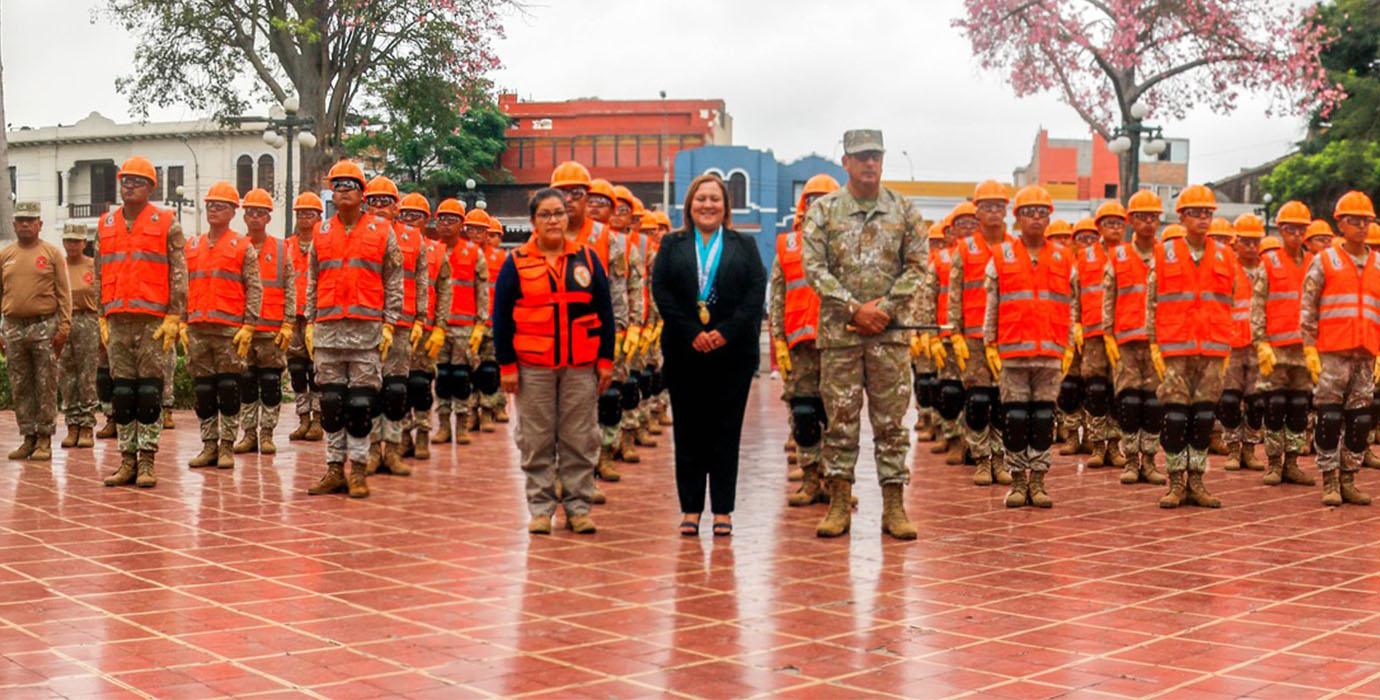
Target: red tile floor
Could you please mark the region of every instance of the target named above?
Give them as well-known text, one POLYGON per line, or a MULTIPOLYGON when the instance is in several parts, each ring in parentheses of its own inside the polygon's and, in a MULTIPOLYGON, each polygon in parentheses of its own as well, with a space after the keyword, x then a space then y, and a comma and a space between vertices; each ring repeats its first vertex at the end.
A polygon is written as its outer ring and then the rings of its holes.
MULTIPOLYGON (((1380 507, 1323 509, 1313 488, 1260 486, 1257 473, 1212 471, 1208 483, 1227 503, 1222 510, 1158 510, 1158 487, 1118 485, 1116 470, 1089 471, 1060 458, 1049 484, 1057 505, 1050 511, 1004 509, 1000 487, 974 488, 965 469, 945 466, 923 449, 914 453, 909 509, 922 530, 919 542, 897 543, 878 534, 879 492, 865 451, 853 536, 825 542, 812 534, 821 510, 786 508, 782 444, 786 431, 778 384, 763 376, 749 406, 734 538, 680 538, 669 447, 654 448, 620 483, 605 485, 610 503, 596 511, 598 535, 528 538, 515 452, 504 427, 466 447, 446 446, 411 478, 375 477, 367 501, 304 495, 321 470, 318 445, 286 442, 296 419, 285 415, 276 458, 242 459, 234 473, 185 469, 198 444, 190 413, 165 437, 157 489, 104 488, 99 479, 117 463, 110 441, 91 451, 63 452, 49 465, 6 463, 0 469, 0 698, 395 698, 542 697, 574 698, 1137 697, 1380 697, 1380 559, 1373 555, 1380 507)), ((0 417, 0 435, 13 436, 12 415, 0 417)), ((1380 479, 1368 471, 1362 481, 1380 491, 1380 479)))

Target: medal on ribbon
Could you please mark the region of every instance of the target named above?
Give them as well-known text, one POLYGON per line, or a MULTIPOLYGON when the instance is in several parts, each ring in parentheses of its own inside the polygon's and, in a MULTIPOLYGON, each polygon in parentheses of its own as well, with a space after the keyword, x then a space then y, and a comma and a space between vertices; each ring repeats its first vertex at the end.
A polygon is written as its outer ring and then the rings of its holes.
POLYGON ((696 252, 698 292, 698 318, 702 324, 708 325, 711 318, 708 308, 708 303, 713 295, 715 279, 722 251, 723 230, 721 226, 714 234, 707 245, 703 242, 703 238, 696 231, 694 241, 696 252))

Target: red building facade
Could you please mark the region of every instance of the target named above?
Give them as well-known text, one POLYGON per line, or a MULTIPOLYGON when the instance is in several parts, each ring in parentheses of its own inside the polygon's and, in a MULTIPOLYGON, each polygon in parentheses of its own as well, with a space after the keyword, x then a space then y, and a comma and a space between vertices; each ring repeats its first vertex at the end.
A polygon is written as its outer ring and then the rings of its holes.
MULTIPOLYGON (((1109 151, 1105 139, 1093 132, 1090 139, 1051 139, 1045 129, 1040 129, 1033 144, 1030 163, 1014 170, 1013 183, 1017 187, 1036 183, 1053 191, 1059 190, 1069 198, 1084 200, 1114 199, 1119 197, 1119 157, 1109 151)), ((1175 195, 1187 183, 1188 140, 1169 138, 1165 152, 1157 156, 1141 155, 1139 178, 1142 186, 1154 190, 1163 198, 1175 195)))

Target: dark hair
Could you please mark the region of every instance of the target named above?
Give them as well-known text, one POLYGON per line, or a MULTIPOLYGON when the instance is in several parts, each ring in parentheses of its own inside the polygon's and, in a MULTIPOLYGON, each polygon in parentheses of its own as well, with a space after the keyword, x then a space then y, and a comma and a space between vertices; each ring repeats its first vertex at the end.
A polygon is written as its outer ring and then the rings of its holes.
POLYGON ((691 208, 694 197, 699 187, 710 182, 717 184, 721 190, 724 202, 724 216, 722 224, 725 228, 731 227, 732 201, 726 185, 720 177, 713 173, 705 173, 693 179, 687 189, 684 203, 682 231, 690 231, 693 227, 693 221, 691 215, 691 208))
POLYGON ((564 207, 567 203, 567 198, 564 192, 559 189, 547 187, 539 190, 533 194, 529 201, 529 218, 534 218, 540 203, 546 200, 554 197, 560 199, 564 207))

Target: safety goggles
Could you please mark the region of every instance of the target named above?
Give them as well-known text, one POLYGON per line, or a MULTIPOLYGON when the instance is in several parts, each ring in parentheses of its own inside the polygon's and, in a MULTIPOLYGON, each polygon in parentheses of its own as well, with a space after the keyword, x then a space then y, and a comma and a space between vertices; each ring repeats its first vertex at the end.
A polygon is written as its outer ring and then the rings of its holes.
POLYGON ((232 210, 236 208, 235 205, 226 202, 212 201, 205 204, 205 209, 209 212, 220 212, 228 210, 232 210))
POLYGON ((393 205, 397 200, 390 195, 373 195, 371 196, 367 196, 365 200, 369 207, 385 208, 393 205))
POLYGON ((342 192, 360 190, 362 186, 359 181, 352 178, 339 178, 331 181, 331 187, 333 191, 342 192))
POLYGON ((151 187, 152 183, 148 179, 141 176, 127 175, 119 178, 119 185, 124 188, 151 187))
POLYGON ((1179 211, 1180 216, 1198 219, 1211 217, 1215 211, 1208 208, 1190 207, 1179 211))
POLYGON ((583 187, 564 187, 559 189, 561 189, 569 200, 574 201, 578 201, 584 199, 588 193, 588 189, 583 187))
POLYGON ((1049 218, 1052 212, 1049 208, 1042 206, 1023 206, 1016 210, 1016 215, 1019 217, 1036 219, 1049 218))
POLYGON ((979 211, 991 213, 1005 212, 1007 206, 1005 202, 999 201, 986 201, 975 204, 976 208, 979 211))

